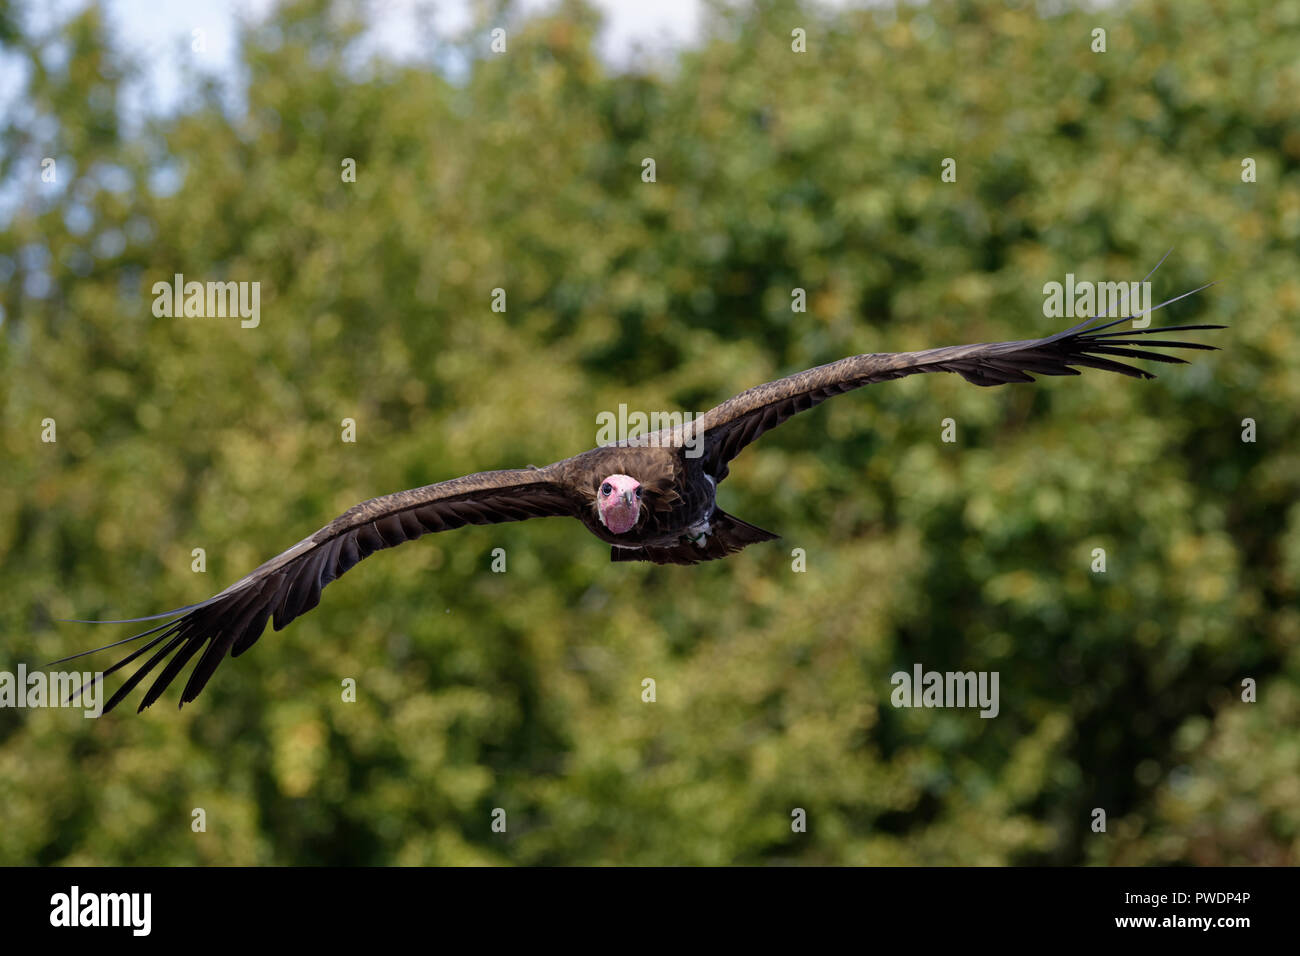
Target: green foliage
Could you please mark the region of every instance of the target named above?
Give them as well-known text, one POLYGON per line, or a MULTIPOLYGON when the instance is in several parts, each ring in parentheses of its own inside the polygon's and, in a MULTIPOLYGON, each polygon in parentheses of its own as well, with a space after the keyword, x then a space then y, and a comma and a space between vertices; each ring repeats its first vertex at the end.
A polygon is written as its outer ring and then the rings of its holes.
POLYGON ((202 599, 362 499, 479 470, 548 462, 592 446, 598 412, 619 407, 700 411, 748 386, 844 355, 1046 335, 1042 283, 1065 277, 1137 280, 1172 246, 1156 295, 1221 283, 1159 316, 1232 326, 1201 338, 1225 347, 1143 383, 1099 374, 984 390, 950 376, 919 376, 840 398, 770 434, 735 462, 721 504, 784 539, 695 569, 610 564, 606 548, 565 520, 465 529, 377 555, 330 587, 318 609, 221 668, 197 703, 87 721, 73 710, 0 710, 0 863, 1296 863, 1300 858, 1300 611, 1300 334, 1300 117, 1300 2, 1171 0, 1040 17, 1030 5, 960 2, 861 13, 770 2, 712 15, 705 42, 662 72, 611 72, 594 54, 597 17, 577 4, 510 26, 508 54, 486 51, 487 23, 473 32, 464 76, 354 56, 358 26, 325 0, 287 5, 242 34, 247 104, 232 112, 214 85, 198 83, 184 110, 133 129, 121 123, 122 83, 134 73, 93 7, 50 38, 25 38, 2 6, 0 44, 30 67, 23 109, 4 119, 4 187, 23 199, 1 234, 0 669, 33 666, 129 633, 59 619, 136 616, 202 599), (918 661, 930 669, 999 671, 1001 714, 892 708, 890 674, 918 661), (151 286, 179 272, 192 279, 261 281, 261 322, 153 317, 151 286), (43 156, 57 158, 59 183, 39 181, 43 156), (357 420, 357 444, 339 441, 341 419, 357 420), (807 29, 808 53, 791 53, 792 28, 807 29), (488 571, 495 547, 507 549, 508 573, 488 571), (808 833, 791 833, 792 808, 808 811, 808 833), (1092 808, 1107 809, 1108 833, 1090 831, 1092 808), (808 290, 808 312, 791 313, 793 287, 808 290), (1245 677, 1258 681, 1259 703, 1240 702, 1245 677), (40 442, 42 419, 56 419, 58 443, 40 442), (507 809, 508 833, 490 831, 494 807, 507 809), (1107 53, 1090 52, 1094 27, 1107 29, 1107 53), (207 573, 190 571, 194 547, 207 549, 207 573), (190 832, 193 808, 206 809, 207 833, 190 832), (60 40, 68 55, 54 67, 42 52, 60 40), (806 549, 808 572, 791 571, 791 549, 806 549), (955 445, 938 440, 947 417, 959 424, 955 445), (943 158, 957 159, 956 183, 940 181, 943 158), (495 287, 507 289, 508 312, 490 311, 495 287), (1244 157, 1256 160, 1258 183, 1240 181, 1244 157), (1107 573, 1091 572, 1093 548, 1107 550, 1107 573), (1258 442, 1240 440, 1244 417, 1258 422, 1258 442), (641 701, 643 678, 657 680, 657 703, 641 701), (346 677, 358 681, 356 704, 339 699, 346 677))

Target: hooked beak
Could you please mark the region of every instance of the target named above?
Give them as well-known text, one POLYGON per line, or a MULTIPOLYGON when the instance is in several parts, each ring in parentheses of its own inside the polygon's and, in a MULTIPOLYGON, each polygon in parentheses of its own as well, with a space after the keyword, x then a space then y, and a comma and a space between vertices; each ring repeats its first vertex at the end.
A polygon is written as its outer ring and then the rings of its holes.
POLYGON ((635 495, 633 490, 627 490, 622 493, 621 497, 624 504, 631 505, 635 503, 635 495))

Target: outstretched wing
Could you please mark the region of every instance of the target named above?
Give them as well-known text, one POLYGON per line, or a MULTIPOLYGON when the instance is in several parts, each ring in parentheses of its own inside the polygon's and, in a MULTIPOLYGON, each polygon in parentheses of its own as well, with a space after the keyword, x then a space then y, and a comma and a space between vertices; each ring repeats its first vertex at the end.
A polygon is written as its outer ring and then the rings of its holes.
POLYGON ((166 658, 171 657, 146 692, 139 711, 153 703, 195 654, 204 650, 181 694, 181 704, 194 700, 228 652, 236 657, 257 641, 270 617, 276 632, 319 603, 321 590, 368 555, 424 535, 472 524, 490 524, 546 516, 575 515, 580 506, 551 468, 485 472, 373 499, 354 507, 321 530, 267 562, 242 579, 205 602, 133 621, 180 617, 108 647, 149 636, 153 638, 104 672, 109 675, 156 648, 107 702, 104 712, 111 710, 166 658))
POLYGON ((833 396, 870 384, 921 373, 955 372, 976 385, 986 386, 1035 381, 1032 375, 1079 375, 1078 367, 1096 368, 1138 378, 1154 378, 1152 373, 1118 361, 1115 357, 1184 364, 1184 359, 1150 350, 1154 348, 1215 349, 1205 344, 1138 337, 1156 334, 1223 328, 1219 325, 1188 325, 1103 332, 1127 318, 1095 327, 1096 318, 1050 337, 1033 340, 953 346, 906 353, 863 354, 827 364, 749 389, 705 413, 695 424, 705 432, 704 467, 717 481, 726 475, 728 462, 760 435, 833 396))

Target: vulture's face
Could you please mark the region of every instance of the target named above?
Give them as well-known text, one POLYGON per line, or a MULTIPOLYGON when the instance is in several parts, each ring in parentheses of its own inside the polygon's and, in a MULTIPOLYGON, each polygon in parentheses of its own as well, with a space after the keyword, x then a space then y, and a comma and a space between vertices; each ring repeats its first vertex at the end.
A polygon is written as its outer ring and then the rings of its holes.
POLYGON ((620 473, 606 477, 597 490, 597 507, 600 520, 607 529, 616 534, 622 534, 633 528, 639 517, 642 492, 640 482, 629 476, 620 473))

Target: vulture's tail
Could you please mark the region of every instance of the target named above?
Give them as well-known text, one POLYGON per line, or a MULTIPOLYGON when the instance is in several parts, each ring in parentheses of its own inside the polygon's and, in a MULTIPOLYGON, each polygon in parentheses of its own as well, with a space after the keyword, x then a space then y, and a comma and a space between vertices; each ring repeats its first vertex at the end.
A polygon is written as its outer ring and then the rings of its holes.
POLYGON ((719 559, 738 552, 750 544, 777 539, 780 535, 758 528, 718 509, 710 519, 711 531, 698 543, 683 539, 673 547, 612 548, 611 560, 616 562, 625 561, 647 561, 659 564, 691 565, 705 561, 719 559))

